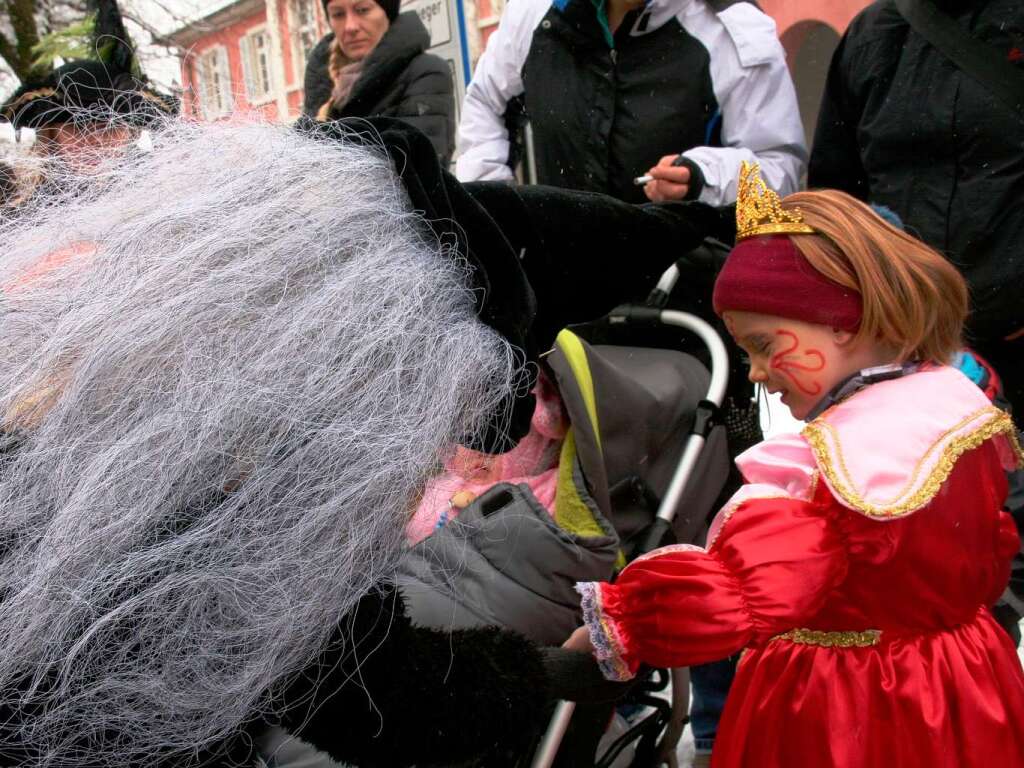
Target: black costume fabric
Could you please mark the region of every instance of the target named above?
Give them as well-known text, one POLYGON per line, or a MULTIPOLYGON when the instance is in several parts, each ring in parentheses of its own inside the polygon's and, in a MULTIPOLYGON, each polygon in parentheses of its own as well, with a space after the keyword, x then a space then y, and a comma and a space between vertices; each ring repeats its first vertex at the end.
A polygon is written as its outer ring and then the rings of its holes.
MULTIPOLYGON (((446 166, 454 153, 455 135, 455 97, 451 71, 445 60, 426 52, 430 44, 429 34, 416 12, 408 11, 398 15, 376 47, 364 61, 364 68, 347 101, 341 109, 331 108, 328 116, 332 119, 382 116, 402 119, 417 128, 428 136, 440 161, 446 166)), ((332 95, 333 83, 328 68, 336 36, 330 32, 310 52, 306 65, 304 84, 304 114, 315 116, 332 95)))
POLYGON ((541 654, 525 638, 495 629, 464 630, 450 633, 416 628, 409 621, 398 593, 390 591, 368 597, 340 624, 335 636, 340 646, 348 636, 356 640, 343 654, 330 651, 284 694, 285 700, 305 704, 292 708, 281 725, 338 760, 363 767, 421 765, 449 766, 476 759, 482 765, 502 765, 505 754, 525 751, 547 712, 551 694, 541 654))
MULTIPOLYGON (((705 238, 726 236, 734 226, 730 211, 723 212, 700 203, 685 203, 633 205, 603 194, 540 186, 515 186, 499 182, 470 182, 463 187, 492 216, 517 253, 537 297, 538 313, 532 330, 538 346, 548 349, 559 331, 567 325, 596 319, 625 301, 643 301, 665 269, 700 246, 705 238)), ((708 289, 694 291, 692 304, 708 298, 718 265, 687 263, 678 289, 688 295, 692 285, 708 289)))
POLYGON ((96 58, 71 61, 50 72, 27 78, 0 109, 0 119, 11 123, 16 129, 26 127, 37 129, 71 122, 82 123, 96 122, 107 123, 117 118, 129 126, 144 127, 179 113, 179 99, 155 90, 142 73, 115 0, 99 0, 87 2, 88 9, 96 14, 90 40, 96 58))
POLYGON ((0 109, 0 117, 17 128, 26 127, 36 129, 72 122, 83 124, 94 122, 108 122, 116 118, 133 127, 145 127, 177 114, 179 105, 175 98, 160 93, 149 86, 147 81, 127 72, 117 70, 98 61, 73 61, 38 79, 25 81, 0 109))
MULTIPOLYGON (((462 184, 441 167, 424 136, 401 121, 377 118, 319 123, 309 119, 300 120, 299 129, 328 138, 353 140, 383 147, 389 155, 415 209, 421 213, 438 240, 455 245, 474 267, 479 292, 479 317, 525 352, 529 362, 551 347, 558 332, 568 325, 596 319, 626 301, 642 300, 666 268, 710 237, 731 237, 731 211, 723 212, 699 203, 635 206, 605 195, 541 186, 514 186, 497 181, 462 184)), ((508 433, 513 442, 527 433, 533 409, 533 396, 526 394, 514 404, 508 433)), ((718 264, 706 264, 680 279, 682 292, 692 287, 696 304, 713 280, 718 264)), ((499 417, 495 430, 482 438, 479 444, 490 452, 508 447, 499 430, 505 420, 499 417)))

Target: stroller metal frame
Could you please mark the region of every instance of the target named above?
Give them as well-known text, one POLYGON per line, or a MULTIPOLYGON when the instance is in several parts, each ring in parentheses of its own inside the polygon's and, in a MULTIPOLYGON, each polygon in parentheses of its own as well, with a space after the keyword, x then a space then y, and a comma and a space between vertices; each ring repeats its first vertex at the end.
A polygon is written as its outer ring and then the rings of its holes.
MULTIPOLYGON (((729 363, 727 350, 721 337, 709 323, 694 315, 678 311, 662 309, 677 281, 680 273, 677 265, 672 265, 662 276, 644 307, 626 306, 614 310, 607 319, 613 324, 655 319, 660 323, 688 330, 701 339, 710 354, 710 380, 706 396, 698 407, 692 427, 678 465, 652 524, 634 557, 656 549, 671 526, 679 503, 690 480, 725 395, 729 377, 729 363)), ((575 702, 560 701, 531 763, 531 768, 548 768, 552 766, 575 709, 575 702)))

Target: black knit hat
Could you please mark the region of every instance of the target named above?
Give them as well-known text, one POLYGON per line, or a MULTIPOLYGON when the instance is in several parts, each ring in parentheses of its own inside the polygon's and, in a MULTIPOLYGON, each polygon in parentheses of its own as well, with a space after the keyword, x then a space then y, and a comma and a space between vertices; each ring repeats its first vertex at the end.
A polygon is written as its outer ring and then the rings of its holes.
POLYGON ((71 61, 48 73, 27 78, 6 103, 0 106, 0 121, 10 122, 15 128, 29 127, 34 129, 74 122, 107 121, 122 118, 131 125, 142 127, 178 113, 179 103, 175 97, 161 93, 150 86, 140 69, 115 0, 98 0, 88 4, 96 13, 90 44, 97 58, 71 61))
MULTIPOLYGON (((374 0, 385 12, 390 22, 393 23, 399 14, 401 0, 374 0)), ((327 12, 327 6, 330 0, 322 0, 325 13, 327 12)))

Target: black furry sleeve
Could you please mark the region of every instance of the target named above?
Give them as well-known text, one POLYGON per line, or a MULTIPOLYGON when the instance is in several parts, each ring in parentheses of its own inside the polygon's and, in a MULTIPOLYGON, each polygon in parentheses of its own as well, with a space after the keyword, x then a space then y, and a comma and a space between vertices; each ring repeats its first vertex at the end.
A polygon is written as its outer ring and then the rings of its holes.
MULTIPOLYGON (((660 205, 632 205, 602 194, 538 186, 516 186, 495 182, 465 183, 464 188, 493 217, 517 254, 537 298, 537 314, 532 331, 539 349, 548 349, 559 331, 567 325, 594 320, 625 301, 643 300, 666 268, 710 237, 730 240, 734 232, 734 212, 715 209, 699 203, 679 203, 660 205)), ((696 276, 709 294, 714 274, 696 276)), ((682 283, 694 280, 694 275, 684 275, 682 283)))
POLYGON ((450 766, 472 760, 487 765, 501 765, 500 755, 524 751, 550 712, 550 695, 544 660, 536 647, 522 637, 495 629, 464 630, 444 632, 414 627, 404 613, 401 598, 391 591, 366 597, 339 626, 335 642, 319 663, 305 672, 285 693, 288 709, 282 725, 340 761, 362 766, 450 766))

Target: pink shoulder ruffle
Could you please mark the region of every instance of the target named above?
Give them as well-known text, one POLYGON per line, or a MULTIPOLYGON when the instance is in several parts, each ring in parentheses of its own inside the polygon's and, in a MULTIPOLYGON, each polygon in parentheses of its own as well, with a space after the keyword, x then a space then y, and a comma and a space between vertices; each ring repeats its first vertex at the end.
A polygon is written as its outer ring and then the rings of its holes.
POLYGON ((846 507, 872 517, 893 518, 912 513, 930 502, 950 473, 960 455, 994 438, 1007 469, 1017 464, 1019 455, 1014 424, 1008 415, 991 404, 978 387, 956 369, 938 365, 900 379, 877 383, 833 407, 802 430, 822 477, 835 498, 846 507))

